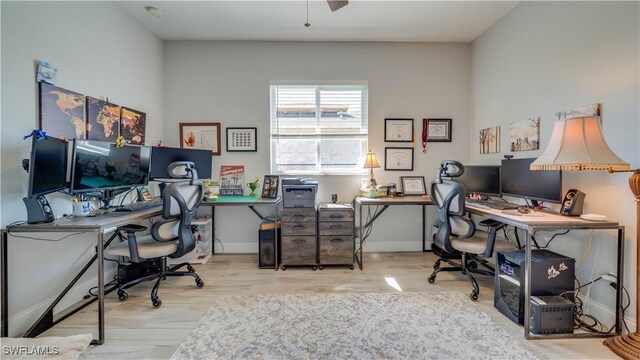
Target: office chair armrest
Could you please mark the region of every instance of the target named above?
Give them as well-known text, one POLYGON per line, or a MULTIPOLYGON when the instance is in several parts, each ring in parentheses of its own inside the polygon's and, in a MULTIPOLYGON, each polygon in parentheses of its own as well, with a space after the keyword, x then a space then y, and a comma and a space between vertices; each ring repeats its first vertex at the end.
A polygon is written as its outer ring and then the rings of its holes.
POLYGON ((135 233, 140 231, 144 231, 148 228, 145 226, 134 224, 127 224, 117 228, 118 231, 124 232, 127 234, 126 238, 128 243, 129 251, 129 255, 130 261, 136 263, 141 261, 138 251, 137 240, 135 233))
POLYGON ((127 234, 142 231, 144 231, 148 228, 145 226, 134 224, 126 224, 128 225, 119 226, 116 230, 121 231, 127 233, 127 234))

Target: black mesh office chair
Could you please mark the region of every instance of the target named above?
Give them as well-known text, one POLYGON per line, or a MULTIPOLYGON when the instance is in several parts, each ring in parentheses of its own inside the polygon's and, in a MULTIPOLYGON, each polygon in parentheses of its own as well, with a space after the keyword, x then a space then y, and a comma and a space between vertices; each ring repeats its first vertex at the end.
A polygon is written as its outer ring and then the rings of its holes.
POLYGON ((178 258, 192 251, 195 247, 195 240, 191 228, 191 224, 197 209, 204 197, 204 186, 198 179, 193 162, 177 162, 171 164, 168 169, 173 178, 186 180, 171 183, 162 191, 163 205, 163 219, 159 220, 153 224, 150 235, 136 236, 136 232, 147 230, 144 226, 132 224, 119 227, 118 230, 127 234, 127 241, 123 241, 113 246, 108 250, 109 254, 119 256, 128 257, 131 262, 140 262, 145 260, 156 259, 160 260, 160 272, 146 276, 118 286, 118 295, 120 300, 125 300, 128 296, 125 289, 145 281, 158 279, 151 292, 151 299, 154 307, 159 307, 162 303, 157 294, 160 283, 168 276, 194 276, 197 287, 202 288, 204 283, 196 273, 190 264, 184 263, 168 268, 167 263, 167 258, 178 258), (187 271, 176 271, 185 266, 187 267, 187 271))
POLYGON ((435 244, 448 254, 461 254, 460 264, 448 258, 443 254, 434 265, 434 270, 428 279, 428 283, 434 283, 438 273, 444 271, 459 271, 468 276, 473 288, 470 297, 474 301, 478 299, 480 289, 472 273, 490 276, 494 276, 493 269, 484 262, 480 263, 490 269, 490 271, 478 269, 478 261, 474 260, 471 256, 491 257, 494 250, 506 250, 516 248, 512 243, 506 241, 496 240, 496 233, 501 224, 497 222, 488 223, 488 235, 476 234, 476 227, 474 222, 465 215, 465 191, 462 185, 452 180, 443 179, 444 176, 454 178, 463 174, 464 168, 461 163, 451 160, 442 161, 435 178, 430 184, 430 196, 437 210, 439 221, 438 229, 434 237, 435 244), (440 268, 441 262, 445 262, 453 266, 440 268))

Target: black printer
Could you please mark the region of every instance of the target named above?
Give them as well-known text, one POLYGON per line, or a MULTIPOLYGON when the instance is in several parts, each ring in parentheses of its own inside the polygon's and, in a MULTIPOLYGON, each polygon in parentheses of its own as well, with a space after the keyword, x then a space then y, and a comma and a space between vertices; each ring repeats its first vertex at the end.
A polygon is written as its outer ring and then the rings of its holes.
POLYGON ((284 208, 315 208, 315 201, 318 185, 317 181, 305 180, 301 178, 284 178, 282 181, 283 205, 284 208))

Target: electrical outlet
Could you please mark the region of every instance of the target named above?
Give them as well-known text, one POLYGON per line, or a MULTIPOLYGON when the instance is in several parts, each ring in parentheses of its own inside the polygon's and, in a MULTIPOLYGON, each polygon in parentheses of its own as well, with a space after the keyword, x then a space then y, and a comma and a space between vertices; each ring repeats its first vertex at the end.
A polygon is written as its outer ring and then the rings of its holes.
POLYGON ((617 277, 615 275, 611 274, 605 274, 601 276, 602 279, 607 281, 611 283, 617 283, 617 277))

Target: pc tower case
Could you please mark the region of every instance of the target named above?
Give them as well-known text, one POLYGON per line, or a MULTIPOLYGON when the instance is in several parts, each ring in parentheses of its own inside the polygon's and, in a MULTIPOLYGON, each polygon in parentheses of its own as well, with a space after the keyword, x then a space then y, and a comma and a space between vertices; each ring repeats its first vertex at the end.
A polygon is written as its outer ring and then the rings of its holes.
MULTIPOLYGON (((279 261, 276 264, 275 247, 275 229, 271 229, 267 230, 259 230, 259 243, 258 264, 259 268, 264 269, 276 269, 279 265, 279 261)), ((278 246, 281 243, 281 238, 280 231, 278 231, 278 246)), ((278 260, 280 259, 280 245, 278 247, 278 260)))
POLYGON ((530 330, 533 334, 562 334, 573 333, 574 317, 574 303, 563 297, 559 296, 531 296, 530 330))
MULTIPOLYGON (((524 264, 525 258, 524 249, 514 251, 498 251, 497 256, 497 263, 495 272, 494 305, 498 310, 514 322, 520 324, 524 324, 524 264)), ((547 250, 532 250, 531 273, 531 296, 559 295, 564 292, 574 290, 574 281, 575 259, 547 250)), ((573 294, 567 294, 569 299, 573 302, 573 294)))

